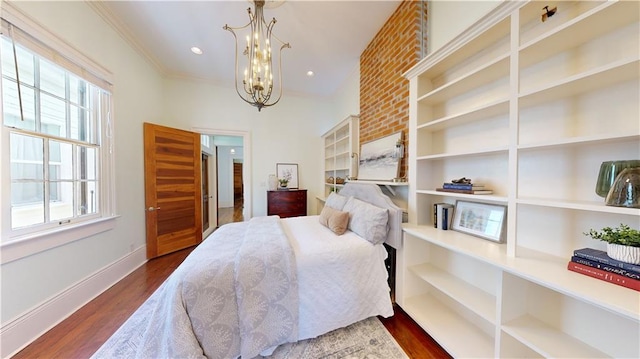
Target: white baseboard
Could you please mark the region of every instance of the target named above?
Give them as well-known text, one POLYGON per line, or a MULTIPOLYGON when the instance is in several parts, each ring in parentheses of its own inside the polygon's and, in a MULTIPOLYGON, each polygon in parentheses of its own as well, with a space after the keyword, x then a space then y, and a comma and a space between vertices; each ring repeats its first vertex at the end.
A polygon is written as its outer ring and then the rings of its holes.
POLYGON ((0 358, 7 358, 14 355, 43 334, 61 322, 76 311, 146 262, 146 247, 139 248, 66 289, 54 297, 44 302, 3 326, 0 330, 0 358))

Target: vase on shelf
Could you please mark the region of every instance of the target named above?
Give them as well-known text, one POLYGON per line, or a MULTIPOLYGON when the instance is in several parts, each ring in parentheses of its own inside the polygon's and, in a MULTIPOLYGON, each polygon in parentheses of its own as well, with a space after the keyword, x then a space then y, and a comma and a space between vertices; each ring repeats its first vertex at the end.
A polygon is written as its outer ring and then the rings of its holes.
POLYGON ((276 175, 274 174, 270 174, 268 180, 268 187, 270 191, 273 191, 277 189, 278 185, 278 180, 276 175))
POLYGON ((596 185, 595 192, 601 197, 606 198, 609 192, 609 190, 619 174, 626 168, 640 167, 640 160, 617 160, 615 161, 606 161, 601 164, 596 185))
POLYGON ((624 262, 634 264, 640 265, 640 247, 628 246, 618 244, 608 243, 607 246, 607 255, 613 259, 624 262))
POLYGON ((608 192, 606 199, 606 205, 610 206, 636 208, 640 208, 640 167, 634 167, 630 168, 626 168, 619 173, 608 192))

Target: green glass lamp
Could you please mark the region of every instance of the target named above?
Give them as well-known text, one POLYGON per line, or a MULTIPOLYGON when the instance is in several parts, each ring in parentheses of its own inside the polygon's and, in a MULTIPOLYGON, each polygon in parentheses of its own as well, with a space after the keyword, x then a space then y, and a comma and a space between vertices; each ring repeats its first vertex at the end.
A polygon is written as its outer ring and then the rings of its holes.
POLYGON ((619 207, 640 208, 640 167, 632 167, 630 168, 626 168, 617 176, 608 193, 606 199, 606 205, 619 207))
POLYGON ((601 164, 597 181, 595 191, 600 197, 606 198, 612 185, 615 181, 617 177, 623 170, 627 168, 640 167, 640 160, 619 160, 615 161, 606 161, 601 164))

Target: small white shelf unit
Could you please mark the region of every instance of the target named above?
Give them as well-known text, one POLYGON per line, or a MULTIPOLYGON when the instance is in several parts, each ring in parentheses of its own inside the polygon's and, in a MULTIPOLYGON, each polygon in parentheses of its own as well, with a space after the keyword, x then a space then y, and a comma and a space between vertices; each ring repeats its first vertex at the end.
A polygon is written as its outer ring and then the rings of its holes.
POLYGON ((346 183, 347 178, 353 176, 353 168, 357 165, 357 157, 353 157, 354 153, 358 154, 359 146, 359 115, 350 115, 345 119, 321 136, 324 144, 323 150, 324 166, 323 177, 325 198, 333 191, 339 191, 342 186, 346 183), (342 185, 336 183, 336 178, 340 178, 345 181, 342 185), (334 181, 329 181, 331 177, 334 181))
POLYGON ((410 83, 408 224, 404 225, 403 245, 398 251, 396 302, 454 357, 640 358, 640 292, 573 272, 566 268, 574 250, 586 247, 605 249, 605 244, 588 238, 583 232, 624 223, 637 227, 640 222, 640 209, 606 206, 594 189, 602 161, 640 159, 640 1, 505 1, 451 42, 425 58, 405 74, 410 83), (433 228, 433 203, 446 202, 453 204, 461 200, 507 205, 506 243, 497 243, 450 230, 433 228), (465 176, 492 188, 493 195, 468 195, 435 191, 444 181, 465 176), (544 6, 557 7, 557 13, 543 22, 541 16, 544 6))

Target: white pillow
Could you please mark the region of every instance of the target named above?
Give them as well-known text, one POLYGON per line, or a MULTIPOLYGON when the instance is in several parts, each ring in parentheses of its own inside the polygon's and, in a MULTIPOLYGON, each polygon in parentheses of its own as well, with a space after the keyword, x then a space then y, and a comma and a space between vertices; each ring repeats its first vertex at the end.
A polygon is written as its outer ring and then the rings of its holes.
POLYGON ((327 206, 337 210, 342 211, 344 206, 349 198, 345 196, 332 192, 327 198, 325 202, 325 206, 327 206))
POLYGON ((388 210, 373 205, 358 199, 350 197, 342 210, 350 213, 350 218, 348 228, 357 234, 373 244, 379 244, 384 242, 387 236, 388 230, 388 210))

